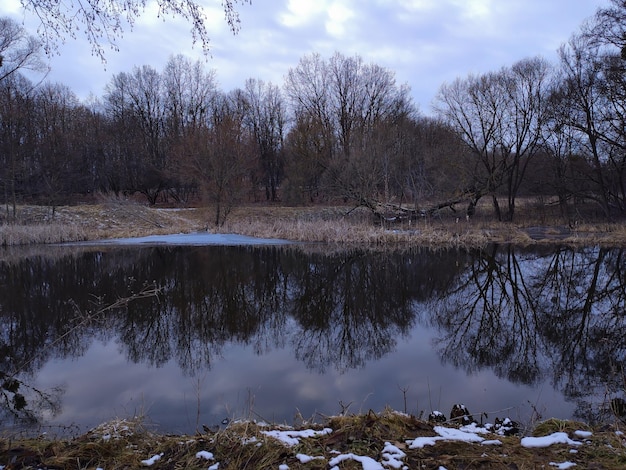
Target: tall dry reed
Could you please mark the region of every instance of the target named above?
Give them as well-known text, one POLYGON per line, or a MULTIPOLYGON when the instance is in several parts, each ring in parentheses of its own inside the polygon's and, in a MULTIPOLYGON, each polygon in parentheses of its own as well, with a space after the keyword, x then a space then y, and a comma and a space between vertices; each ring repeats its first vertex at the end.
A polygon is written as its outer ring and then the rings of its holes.
POLYGON ((55 223, 44 224, 32 225, 8 224, 0 225, 0 245, 5 246, 27 245, 34 244, 47 244, 86 240, 86 234, 82 228, 74 225, 55 223))

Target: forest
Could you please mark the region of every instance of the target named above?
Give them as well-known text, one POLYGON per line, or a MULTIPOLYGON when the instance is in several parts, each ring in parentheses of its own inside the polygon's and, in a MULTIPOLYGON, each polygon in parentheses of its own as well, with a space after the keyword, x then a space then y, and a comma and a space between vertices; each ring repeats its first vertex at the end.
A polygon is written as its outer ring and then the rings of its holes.
POLYGON ((113 76, 101 96, 81 101, 66 84, 33 81, 24 73, 44 69, 42 44, 9 18, 0 19, 0 189, 8 221, 15 216, 18 204, 61 205, 93 201, 98 194, 139 199, 148 205, 213 206, 215 225, 222 225, 234 207, 253 202, 305 205, 337 203, 367 208, 379 217, 427 217, 450 207, 471 219, 479 200, 487 200, 496 221, 514 221, 518 200, 529 197, 559 206, 560 214, 569 222, 580 216, 579 207, 599 218, 612 221, 626 214, 626 3, 614 2, 600 10, 559 48, 556 64, 539 57, 523 58, 498 70, 461 77, 440 86, 431 116, 422 114, 411 98, 409 85, 396 82, 394 71, 339 52, 327 58, 315 53, 303 56, 288 72, 280 85, 250 77, 242 88, 226 91, 218 87, 215 71, 182 55, 172 56, 162 71, 145 64, 113 76))

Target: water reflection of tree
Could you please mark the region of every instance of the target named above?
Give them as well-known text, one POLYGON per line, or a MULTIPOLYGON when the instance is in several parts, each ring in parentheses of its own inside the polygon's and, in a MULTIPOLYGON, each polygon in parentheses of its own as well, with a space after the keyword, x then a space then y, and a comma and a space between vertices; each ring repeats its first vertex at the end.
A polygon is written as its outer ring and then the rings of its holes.
POLYGON ((407 272, 399 257, 385 254, 369 255, 363 252, 354 252, 349 254, 339 254, 328 257, 315 257, 295 275, 291 294, 293 298, 292 315, 298 322, 300 327, 293 339, 296 358, 305 362, 307 366, 322 371, 331 364, 340 371, 363 366, 366 361, 382 357, 395 347, 397 337, 406 334, 414 319, 414 313, 411 307, 407 272))
POLYGON ((592 419, 590 401, 606 390, 618 390, 626 357, 624 340, 626 328, 624 312, 626 304, 625 271, 623 251, 592 248, 578 251, 562 248, 548 253, 520 252, 512 246, 492 248, 479 254, 451 290, 434 303, 432 321, 444 335, 436 342, 443 359, 472 372, 485 367, 492 368, 498 376, 520 383, 533 384, 548 377, 568 397, 576 401, 581 418, 592 419))
POLYGON ((443 335, 436 345, 443 359, 471 372, 489 367, 502 377, 530 385, 548 377, 584 410, 594 389, 617 389, 617 371, 624 367, 626 289, 623 251, 601 249, 528 251, 502 246, 476 253, 451 252, 373 252, 357 250, 331 253, 305 253, 296 248, 260 247, 201 248, 153 247, 75 253, 53 258, 38 256, 3 263, 0 270, 0 372, 33 374, 52 358, 78 357, 96 340, 115 340, 130 360, 159 367, 172 360, 190 375, 211 365, 229 343, 251 346, 258 355, 275 348, 293 347, 296 357, 315 370, 356 368, 393 350, 398 337, 407 334, 416 321, 431 322, 443 335), (145 285, 159 285, 162 295, 133 302, 124 308, 93 317, 89 316, 97 307, 140 291, 145 285), (423 304, 431 306, 432 316, 424 316, 423 304))
POLYGON ((624 313, 626 305, 626 285, 624 251, 620 249, 589 248, 581 251, 560 250, 553 254, 547 269, 536 281, 538 299, 542 299, 541 308, 544 313, 538 332, 545 340, 547 357, 551 360, 551 368, 554 383, 561 387, 566 395, 578 402, 580 416, 590 420, 596 412, 587 401, 608 392, 609 398, 619 390, 623 391, 623 371, 626 364, 626 317, 624 313))
POLYGON ((281 305, 284 292, 283 273, 279 270, 280 252, 276 249, 269 249, 260 254, 248 249, 241 249, 221 254, 215 251, 199 250, 192 257, 179 249, 169 249, 166 257, 153 256, 147 262, 146 271, 158 275, 157 279, 162 283, 163 294, 160 298, 134 304, 118 327, 121 342, 127 349, 131 360, 159 366, 173 358, 177 361, 182 370, 191 371, 210 366, 214 356, 219 354, 225 343, 251 344, 259 354, 270 346, 282 345, 282 336, 279 332, 285 320, 284 310, 281 305))
POLYGON ((458 253, 416 253, 374 254, 366 252, 304 254, 301 250, 274 247, 258 248, 241 247, 215 248, 152 247, 60 254, 55 257, 33 256, 4 262, 0 271, 0 364, 4 373, 19 370, 33 374, 50 359, 81 356, 95 340, 109 341, 114 338, 130 360, 158 367, 173 359, 183 371, 190 373, 209 367, 228 342, 249 345, 259 354, 291 344, 296 350, 296 355, 311 368, 321 369, 331 366, 339 370, 363 365, 367 360, 380 357, 392 349, 398 336, 407 333, 416 316, 415 303, 446 287, 459 268, 458 253), (159 286, 161 294, 157 297, 143 298, 116 310, 107 310, 96 316, 91 314, 102 306, 133 294, 150 285, 159 286))
POLYGON ((495 246, 477 255, 466 271, 462 273, 453 289, 445 293, 436 307, 436 313, 432 317, 432 322, 447 334, 436 343, 444 360, 472 372, 487 367, 492 368, 498 376, 517 382, 533 384, 541 378, 538 360, 537 337, 534 333, 537 319, 536 297, 525 279, 524 270, 512 246, 495 246))

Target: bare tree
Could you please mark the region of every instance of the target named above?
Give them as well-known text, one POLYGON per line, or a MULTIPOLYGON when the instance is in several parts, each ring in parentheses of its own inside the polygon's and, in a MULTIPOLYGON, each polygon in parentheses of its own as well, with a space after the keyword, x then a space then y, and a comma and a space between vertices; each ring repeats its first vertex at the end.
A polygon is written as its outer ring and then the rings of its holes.
POLYGON ((606 107, 606 102, 602 92, 602 76, 603 66, 599 48, 585 35, 578 34, 573 36, 568 43, 559 49, 560 65, 562 76, 561 86, 567 103, 567 125, 573 129, 593 167, 593 174, 589 175, 596 187, 595 191, 589 193, 587 196, 597 201, 605 217, 610 217, 610 203, 609 185, 604 165, 605 157, 602 147, 603 126, 606 122, 600 118, 606 107))
POLYGON ((583 26, 583 34, 594 43, 600 45, 609 45, 618 49, 618 54, 622 59, 626 58, 626 4, 621 0, 610 0, 609 6, 598 9, 592 23, 583 26))
POLYGON ((214 69, 206 71, 200 61, 193 62, 181 54, 170 58, 163 72, 163 84, 165 96, 165 131, 168 149, 166 166, 169 177, 167 196, 171 196, 176 202, 187 202, 191 196, 197 193, 197 178, 193 171, 189 171, 187 148, 187 137, 194 134, 205 125, 210 113, 210 104, 218 92, 214 69))
POLYGON ((294 110, 298 135, 298 150, 311 152, 307 158, 315 161, 319 169, 318 181, 324 186, 329 195, 342 198, 373 209, 380 195, 385 199, 392 198, 389 192, 393 163, 396 153, 392 137, 394 126, 415 112, 407 86, 397 85, 393 72, 374 64, 364 64, 360 56, 348 57, 336 52, 328 61, 324 60, 317 54, 303 57, 296 68, 290 70, 286 78, 285 89, 294 110), (301 141, 308 138, 313 140, 308 143, 301 141))
POLYGON ((24 181, 27 177, 26 173, 30 165, 28 159, 33 157, 36 135, 34 113, 33 84, 21 74, 17 73, 8 76, 0 82, 0 182, 2 186, 7 217, 15 218, 17 214, 17 205, 18 199, 24 192, 24 181))
MULTIPOLYGON (((76 38, 77 31, 81 32, 91 44, 93 53, 105 61, 105 45, 117 50, 116 40, 121 37, 126 27, 132 29, 135 22, 143 13, 149 0, 87 0, 76 3, 44 0, 21 0, 22 5, 26 11, 32 12, 40 21, 39 32, 47 53, 53 52, 57 49, 59 41, 63 41, 67 37, 76 38)), ((210 40, 205 22, 208 15, 200 2, 195 0, 157 0, 159 18, 169 15, 181 17, 191 24, 191 34, 194 42, 200 42, 205 52, 209 52, 210 40)), ((250 0, 221 0, 226 20, 234 34, 238 31, 240 22, 236 4, 247 4, 250 0)))
POLYGON ((166 177, 163 172, 166 164, 166 154, 164 133, 165 119, 164 95, 161 75, 150 66, 134 67, 132 74, 123 72, 115 75, 108 86, 105 101, 109 114, 120 124, 119 131, 126 136, 122 137, 128 145, 120 150, 125 154, 127 178, 126 189, 139 192, 145 196, 150 204, 154 205, 162 191, 166 188, 166 177))
POLYGON ((501 146, 510 155, 505 181, 508 199, 508 219, 513 220, 515 209, 515 201, 529 165, 539 150, 545 121, 546 108, 545 103, 548 92, 549 79, 551 71, 547 62, 539 57, 520 60, 505 73, 506 79, 506 93, 508 101, 506 129, 501 138, 501 146))
POLYGON ((40 72, 45 72, 47 68, 41 57, 41 43, 35 38, 27 33, 24 28, 10 18, 0 18, 0 82, 20 70, 30 70, 40 72))
POLYGON ((491 196, 497 220, 503 219, 496 192, 503 186, 506 188, 507 204, 506 220, 513 220, 516 197, 531 159, 539 149, 545 110, 544 102, 547 92, 549 66, 543 59, 533 58, 519 61, 511 67, 478 76, 471 75, 465 79, 458 79, 451 84, 444 84, 438 91, 436 109, 438 114, 460 134, 477 159, 475 196, 476 200, 486 194, 491 196))
POLYGON ((474 188, 475 200, 486 194, 491 195, 497 219, 501 218, 500 208, 496 196, 496 190, 502 185, 504 163, 498 154, 498 143, 499 127, 504 120, 504 115, 506 104, 505 96, 501 93, 499 76, 495 73, 489 73, 479 76, 471 75, 464 79, 459 78, 449 84, 443 84, 438 92, 435 108, 440 117, 460 134, 476 158, 474 178, 478 187, 474 188))
POLYGON ((83 159, 83 150, 85 129, 81 116, 83 109, 78 99, 68 87, 63 85, 46 83, 37 89, 35 100, 35 124, 37 128, 37 148, 34 154, 36 159, 32 164, 31 173, 31 193, 39 200, 51 206, 53 213, 57 204, 65 202, 70 195, 88 190, 89 166, 83 159))
POLYGON ((170 58, 163 72, 163 86, 166 97, 166 116, 169 138, 174 140, 184 135, 190 130, 202 125, 209 111, 208 105, 217 92, 217 83, 215 70, 206 71, 200 61, 193 62, 188 58, 180 54, 170 58))
POLYGON ((214 226, 223 225, 231 211, 241 200, 245 191, 245 184, 254 163, 250 158, 253 139, 243 123, 245 111, 239 97, 235 94, 217 94, 211 102, 205 126, 199 127, 185 137, 185 152, 187 156, 188 173, 193 173, 199 182, 201 191, 209 203, 213 204, 215 211, 214 226))
POLYGON ((278 197, 278 190, 283 174, 283 144, 286 122, 286 107, 280 89, 271 83, 266 83, 261 80, 247 79, 243 93, 246 109, 246 123, 251 128, 257 145, 258 159, 260 166, 260 181, 265 189, 266 200, 276 201, 278 197))

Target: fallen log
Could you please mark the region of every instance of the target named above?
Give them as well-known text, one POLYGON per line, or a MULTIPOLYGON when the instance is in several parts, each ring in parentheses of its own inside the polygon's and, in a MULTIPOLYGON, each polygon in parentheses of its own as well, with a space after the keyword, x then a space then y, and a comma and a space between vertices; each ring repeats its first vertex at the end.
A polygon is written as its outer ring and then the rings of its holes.
POLYGON ((369 208, 372 212, 379 220, 387 222, 398 222, 421 219, 435 216, 439 212, 444 209, 448 208, 453 212, 457 212, 456 205, 467 201, 468 205, 465 216, 469 218, 474 215, 475 206, 484 193, 481 191, 473 189, 469 189, 453 197, 426 207, 418 208, 411 208, 388 202, 383 202, 373 199, 361 200, 360 206, 369 208))

